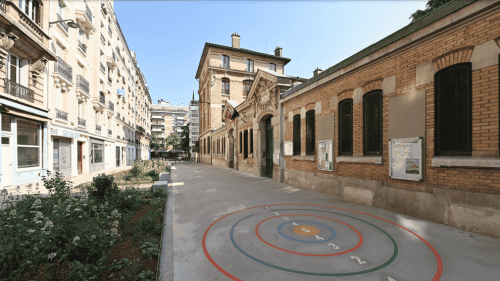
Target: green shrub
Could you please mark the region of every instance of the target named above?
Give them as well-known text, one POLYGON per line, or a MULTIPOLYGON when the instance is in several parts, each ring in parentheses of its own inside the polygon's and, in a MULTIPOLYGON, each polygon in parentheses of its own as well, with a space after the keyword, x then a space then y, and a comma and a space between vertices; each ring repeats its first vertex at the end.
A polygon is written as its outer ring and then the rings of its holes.
POLYGON ((51 172, 47 170, 47 176, 42 176, 42 180, 46 189, 49 190, 50 194, 60 198, 69 196, 71 187, 70 186, 71 182, 63 179, 62 174, 56 171, 54 175, 51 176, 51 172))
POLYGON ((99 174, 99 175, 93 178, 93 181, 89 190, 89 196, 96 199, 101 200, 111 195, 115 194, 120 191, 119 190, 116 183, 114 181, 114 177, 111 175, 99 174))
POLYGON ((129 172, 132 177, 138 177, 142 172, 138 165, 134 165, 134 167, 129 171, 131 172, 129 172))
POLYGON ((128 174, 127 174, 123 177, 124 179, 124 180, 128 181, 132 179, 132 175, 128 174))
POLYGON ((140 247, 142 256, 149 259, 157 258, 160 252, 160 245, 156 238, 149 238, 144 241, 140 247))
POLYGON ((152 179, 152 181, 159 181, 159 173, 155 170, 151 170, 145 175, 151 177, 152 179))

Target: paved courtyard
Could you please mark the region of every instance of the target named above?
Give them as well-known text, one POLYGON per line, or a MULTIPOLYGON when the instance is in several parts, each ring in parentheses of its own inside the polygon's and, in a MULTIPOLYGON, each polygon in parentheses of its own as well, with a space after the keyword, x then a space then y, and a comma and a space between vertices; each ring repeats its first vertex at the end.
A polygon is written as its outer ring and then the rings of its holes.
POLYGON ((500 240, 433 223, 388 211, 343 201, 331 196, 275 182, 270 179, 253 176, 228 169, 193 163, 181 163, 174 165, 167 216, 167 228, 165 234, 161 268, 162 280, 205 280, 375 280, 500 280, 500 240))

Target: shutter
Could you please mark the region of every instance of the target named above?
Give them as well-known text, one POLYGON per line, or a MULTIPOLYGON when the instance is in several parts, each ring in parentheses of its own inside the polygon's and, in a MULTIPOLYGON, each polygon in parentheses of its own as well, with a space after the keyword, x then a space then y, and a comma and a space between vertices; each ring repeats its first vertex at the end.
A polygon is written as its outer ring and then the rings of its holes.
POLYGON ((19 59, 20 61, 20 84, 23 86, 28 87, 29 79, 29 61, 25 59, 19 59))

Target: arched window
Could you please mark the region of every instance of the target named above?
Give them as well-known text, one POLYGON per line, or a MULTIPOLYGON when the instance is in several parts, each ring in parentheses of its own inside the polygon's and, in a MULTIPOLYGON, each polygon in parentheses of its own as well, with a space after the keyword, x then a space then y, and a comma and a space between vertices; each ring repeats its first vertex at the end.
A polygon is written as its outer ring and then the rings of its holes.
POLYGON ((244 159, 247 159, 248 157, 248 130, 245 130, 244 133, 244 149, 243 147, 244 153, 244 159))
POLYGON ((253 145, 253 129, 250 129, 250 135, 249 137, 250 141, 249 139, 250 143, 250 154, 254 155, 253 154, 253 150, 254 152, 253 145))
POLYGON ((315 110, 311 110, 307 112, 306 113, 306 154, 309 155, 315 155, 315 110))
POLYGON ((229 88, 230 90, 229 85, 229 79, 227 78, 222 78, 222 94, 226 95, 230 95, 229 88))
POLYGON ((253 81, 251 80, 244 80, 243 83, 243 96, 246 97, 247 97, 250 91, 250 89, 252 85, 253 81))
POLYGON ((300 126, 301 118, 300 114, 298 114, 293 117, 293 155, 301 155, 301 139, 300 126))
POLYGON ((472 151, 472 63, 460 63, 441 70, 435 74, 435 155, 471 155, 472 151))
POLYGON ((382 90, 376 90, 368 93, 363 97, 363 102, 364 122, 363 129, 364 139, 364 155, 382 155, 382 90))
POLYGON ((243 151, 242 150, 242 132, 240 132, 239 141, 240 155, 243 151))
POLYGON ((339 155, 352 156, 353 152, 353 99, 349 99, 343 101, 339 103, 338 109, 339 115, 339 155))

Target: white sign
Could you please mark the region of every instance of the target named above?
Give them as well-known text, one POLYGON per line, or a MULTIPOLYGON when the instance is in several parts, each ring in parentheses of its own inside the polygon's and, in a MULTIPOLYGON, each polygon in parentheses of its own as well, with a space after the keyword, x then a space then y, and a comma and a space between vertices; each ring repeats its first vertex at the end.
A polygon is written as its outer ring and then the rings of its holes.
POLYGON ((333 171, 333 162, 333 153, 332 140, 326 140, 322 141, 318 141, 318 170, 331 171, 333 171))
POLYGON ((70 138, 79 138, 80 136, 80 134, 73 131, 66 130, 60 129, 56 129, 52 128, 50 131, 51 135, 55 135, 70 138))
POLYGON ((284 156, 293 156, 293 141, 287 141, 289 142, 284 142, 284 156))
POLYGON ((393 139, 389 141, 389 174, 390 178, 419 181, 423 181, 423 164, 424 164, 422 155, 423 147, 423 138, 406 138, 404 139, 393 139))

